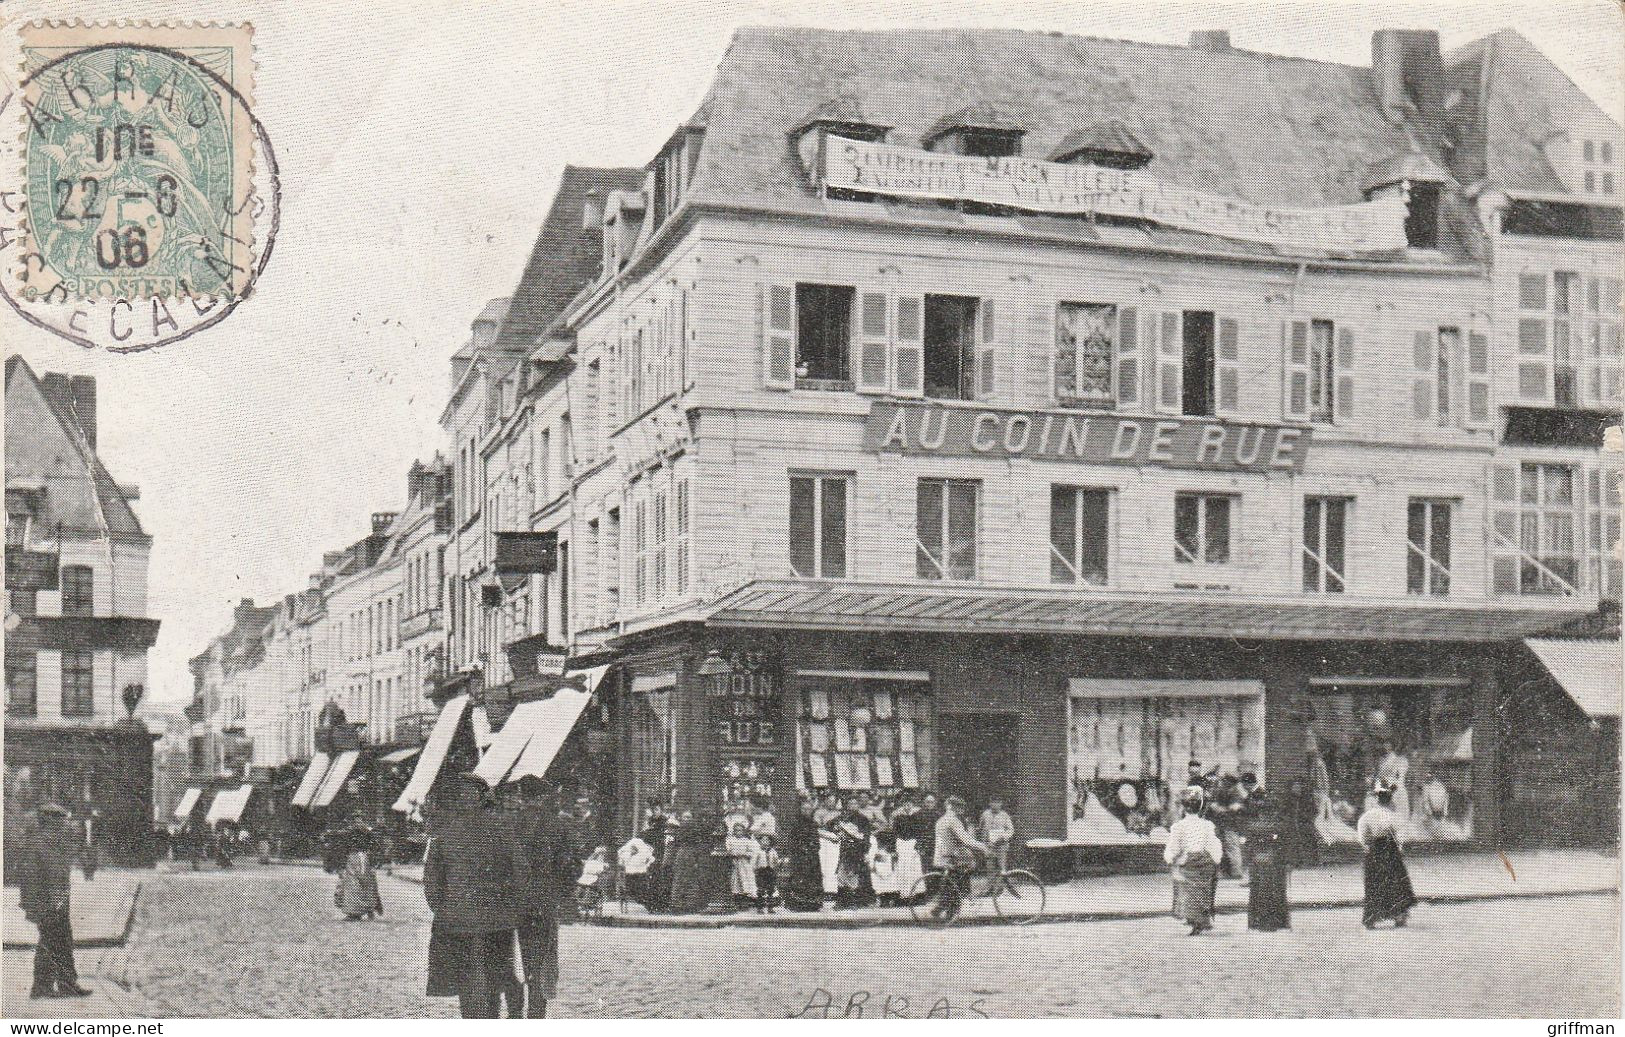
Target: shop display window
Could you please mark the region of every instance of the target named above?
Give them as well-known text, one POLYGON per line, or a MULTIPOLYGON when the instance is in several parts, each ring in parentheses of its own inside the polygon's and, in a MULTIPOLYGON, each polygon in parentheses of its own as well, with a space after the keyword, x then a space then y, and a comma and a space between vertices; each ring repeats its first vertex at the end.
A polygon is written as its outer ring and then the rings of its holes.
POLYGON ((1400 819, 1402 837, 1407 840, 1463 841, 1473 836, 1473 737, 1471 688, 1466 685, 1434 686, 1319 687, 1301 702, 1299 710, 1304 727, 1309 785, 1319 804, 1318 830, 1329 843, 1355 841, 1354 826, 1379 778, 1396 787, 1393 806, 1400 819))
POLYGON ((1162 841, 1178 813, 1177 796, 1187 781, 1189 761, 1197 759, 1211 776, 1264 773, 1264 721, 1262 696, 1198 696, 1084 697, 1075 695, 1069 699, 1068 739, 1070 775, 1068 841, 1077 844, 1115 845, 1162 841))
POLYGON ((928 684, 888 681, 820 679, 804 688, 800 698, 796 740, 799 789, 823 792, 874 791, 885 796, 928 786, 934 773, 932 725, 928 684))

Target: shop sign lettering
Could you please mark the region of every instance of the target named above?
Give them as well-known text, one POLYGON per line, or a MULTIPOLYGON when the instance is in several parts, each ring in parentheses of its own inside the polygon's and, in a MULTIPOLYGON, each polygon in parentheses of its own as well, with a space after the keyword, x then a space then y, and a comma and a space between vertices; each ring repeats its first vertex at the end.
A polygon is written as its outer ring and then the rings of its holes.
POLYGON ((1405 204, 1398 196, 1344 205, 1290 209, 1265 207, 1172 184, 1144 172, 1007 157, 958 156, 831 136, 825 145, 823 169, 814 171, 826 186, 895 197, 972 201, 1040 213, 1095 214, 1138 219, 1225 237, 1301 249, 1375 251, 1405 248, 1405 204))
POLYGON ((774 676, 759 674, 732 674, 713 677, 708 691, 720 744, 733 747, 756 746, 770 747, 776 745, 776 721, 779 693, 779 680, 774 676))
POLYGON ((864 444, 870 452, 944 456, 979 456, 1207 470, 1302 472, 1312 435, 1309 429, 1203 419, 1139 418, 1051 411, 1031 412, 876 402, 866 422, 864 444))

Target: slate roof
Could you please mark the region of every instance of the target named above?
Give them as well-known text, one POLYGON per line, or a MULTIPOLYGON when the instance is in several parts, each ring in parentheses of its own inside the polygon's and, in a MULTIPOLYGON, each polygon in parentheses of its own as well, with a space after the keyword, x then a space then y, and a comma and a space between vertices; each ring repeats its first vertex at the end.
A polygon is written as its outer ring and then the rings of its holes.
POLYGON ((1172 598, 1152 595, 1009 589, 955 588, 759 579, 731 593, 711 607, 706 624, 717 627, 791 627, 835 630, 1005 634, 1034 633, 1110 636, 1395 641, 1489 642, 1541 633, 1573 618, 1577 610, 1554 607, 1479 607, 1385 602, 1277 601, 1242 597, 1172 598))
POLYGON ((1482 178, 1492 187, 1536 193, 1568 193, 1568 189, 1546 158, 1540 144, 1556 129, 1572 122, 1571 112, 1609 119, 1617 124, 1619 119, 1601 109, 1548 58, 1518 32, 1507 29, 1445 52, 1443 57, 1451 84, 1463 94, 1454 119, 1461 142, 1456 159, 1458 178, 1465 182, 1482 178))
MULTIPOLYGON (((1003 29, 859 31, 755 26, 738 30, 720 64, 707 100, 708 128, 690 196, 693 201, 819 215, 824 209, 786 137, 793 122, 831 97, 857 97, 870 121, 895 126, 890 142, 914 147, 945 114, 983 105, 1013 118, 1025 131, 1023 155, 1043 158, 1078 127, 1121 120, 1154 155, 1145 171, 1174 184, 1260 204, 1302 208, 1362 201, 1360 179, 1367 169, 1413 147, 1406 130, 1384 118, 1369 68, 1235 50, 1217 52, 1184 47, 1003 29)), ((1469 252, 1470 214, 1445 234, 1447 250, 1469 252)), ((1442 162, 1432 142, 1422 142, 1430 157, 1442 162)))
POLYGON ((6 362, 6 407, 5 468, 8 487, 16 479, 45 481, 44 511, 36 517, 40 528, 100 532, 103 517, 112 534, 129 537, 145 537, 140 522, 117 484, 94 451, 85 451, 80 444, 76 422, 46 395, 41 381, 22 356, 12 355, 6 362), (21 377, 27 383, 17 383, 18 392, 13 393, 14 382, 21 377))
POLYGON ((583 228, 583 208, 588 191, 596 189, 604 202, 612 190, 638 190, 645 180, 642 168, 610 168, 567 166, 504 317, 495 342, 495 349, 506 351, 529 351, 582 286, 596 279, 602 256, 602 230, 583 228))

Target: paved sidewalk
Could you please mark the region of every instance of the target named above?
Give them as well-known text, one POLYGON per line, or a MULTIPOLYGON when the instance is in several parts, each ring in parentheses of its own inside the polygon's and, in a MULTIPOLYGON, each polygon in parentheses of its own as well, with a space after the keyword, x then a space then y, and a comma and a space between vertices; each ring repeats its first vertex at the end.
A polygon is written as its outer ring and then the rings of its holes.
MULTIPOLYGON (((128 935, 139 893, 141 872, 103 869, 98 871, 93 881, 85 881, 79 871, 74 871, 71 899, 72 922, 76 947, 101 947, 122 944, 128 935)), ((31 949, 37 941, 37 930, 25 917, 20 906, 20 889, 12 886, 4 888, 4 898, 0 905, 0 928, 6 949, 31 949)))
MULTIPOLYGON (((1554 850, 1472 854, 1424 855, 1409 858, 1408 864, 1418 897, 1425 903, 1452 903, 1509 898, 1544 897, 1619 891, 1620 861, 1616 854, 1581 850, 1554 850)), ((1083 921, 1158 917, 1169 913, 1172 891, 1167 874, 1139 874, 1077 879, 1048 888, 1045 921, 1083 921)), ((915 924, 907 908, 838 910, 817 913, 652 915, 631 904, 623 913, 617 900, 607 904, 602 922, 610 925, 656 927, 783 926, 795 927, 844 928, 915 924)), ((1294 870, 1288 895, 1294 909, 1355 907, 1363 902, 1362 868, 1358 862, 1294 870)), ((1245 912, 1249 890, 1240 883, 1221 880, 1215 906, 1220 913, 1245 912)), ((967 904, 961 923, 970 924, 998 921, 990 903, 980 899, 967 904)), ((411 877, 398 868, 398 877, 411 877)))
POLYGON ((92 991, 91 997, 32 999, 27 995, 32 983, 32 950, 6 949, 0 961, 0 1016, 10 1019, 78 1019, 97 1018, 130 1019, 163 1017, 163 1013, 146 998, 124 985, 124 952, 122 948, 106 947, 75 951, 81 985, 92 991))

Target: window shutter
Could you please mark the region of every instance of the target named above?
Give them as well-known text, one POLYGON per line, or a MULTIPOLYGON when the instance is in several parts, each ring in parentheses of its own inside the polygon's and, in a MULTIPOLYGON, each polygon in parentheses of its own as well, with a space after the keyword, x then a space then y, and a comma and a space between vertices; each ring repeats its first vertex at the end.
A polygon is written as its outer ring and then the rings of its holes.
POLYGON ((980 301, 976 360, 977 366, 976 385, 978 399, 990 399, 996 393, 996 345, 997 341, 995 300, 983 297, 980 301))
POLYGON ((1220 318, 1217 323, 1217 339, 1215 355, 1215 401, 1217 413, 1221 415, 1235 415, 1239 409, 1239 325, 1237 320, 1232 318, 1220 318))
POLYGON ((790 285, 767 285, 763 289, 762 346, 764 388, 787 390, 794 388, 795 334, 795 311, 794 288, 790 285))
POLYGON ((1140 372, 1142 368, 1139 346, 1138 310, 1134 307, 1122 307, 1119 311, 1119 332, 1117 342, 1116 401, 1119 406, 1131 408, 1138 406, 1140 394, 1140 372))
POLYGON ((856 352, 858 356, 857 389, 861 392, 883 393, 889 388, 890 346, 888 331, 888 297, 879 292, 864 292, 859 298, 858 345, 856 352))
POLYGON ((1340 419, 1353 417, 1356 413, 1354 396, 1355 392, 1355 378, 1354 333, 1347 326, 1338 328, 1335 352, 1336 384, 1335 417, 1340 419))
POLYGON ((1466 398, 1464 414, 1464 427, 1479 429, 1492 427, 1491 382, 1489 354, 1489 337, 1486 333, 1475 331, 1468 334, 1465 368, 1466 380, 1466 398))
POLYGON ((1177 312, 1160 313, 1160 328, 1157 373, 1158 380, 1157 409, 1162 412, 1176 414, 1182 413, 1182 339, 1181 315, 1177 312))
POLYGON ((1283 343, 1283 389, 1282 408, 1283 418, 1291 420, 1307 420, 1309 412, 1309 325, 1307 321, 1288 321, 1283 323, 1282 339, 1283 343))
POLYGON ((898 395, 918 397, 923 395, 923 340, 922 299, 918 296, 900 296, 896 301, 895 340, 893 354, 895 364, 892 385, 898 395))
POLYGON ((1413 406, 1413 416, 1416 420, 1425 422, 1431 419, 1435 396, 1436 350, 1436 338, 1433 332, 1425 330, 1417 330, 1414 339, 1413 406))

